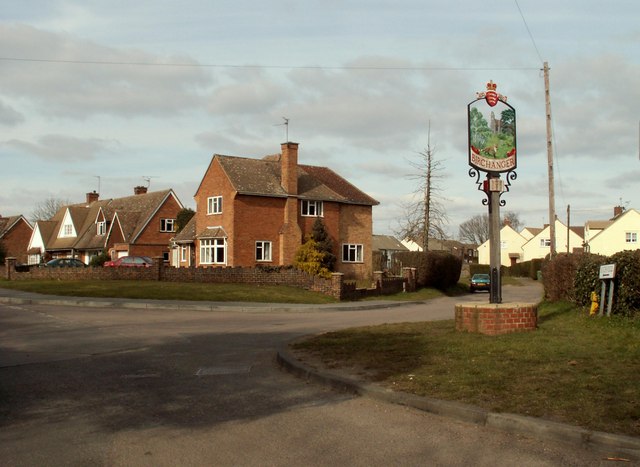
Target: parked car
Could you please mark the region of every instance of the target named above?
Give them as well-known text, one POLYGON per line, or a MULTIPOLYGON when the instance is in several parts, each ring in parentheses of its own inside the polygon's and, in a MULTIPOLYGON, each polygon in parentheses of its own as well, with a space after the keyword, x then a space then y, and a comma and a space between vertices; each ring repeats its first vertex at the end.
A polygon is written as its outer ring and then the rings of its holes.
POLYGON ((85 263, 80 260, 76 258, 58 258, 51 260, 44 264, 44 267, 88 267, 85 263))
POLYGON ((470 292, 472 293, 478 290, 483 290, 490 291, 490 274, 474 274, 471 279, 469 284, 470 292))
POLYGON ((144 256, 125 256, 114 260, 105 262, 103 267, 150 267, 154 264, 151 258, 144 256))

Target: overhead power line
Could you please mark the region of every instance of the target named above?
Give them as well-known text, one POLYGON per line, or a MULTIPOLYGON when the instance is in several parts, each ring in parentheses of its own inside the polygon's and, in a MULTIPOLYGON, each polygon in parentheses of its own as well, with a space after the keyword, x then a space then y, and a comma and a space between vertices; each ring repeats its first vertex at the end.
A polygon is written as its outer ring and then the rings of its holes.
POLYGON ((525 27, 527 31, 540 62, 544 62, 544 61, 540 53, 535 40, 528 25, 524 15, 518 3, 518 0, 514 0, 523 21, 525 27))
POLYGON ((539 70, 539 67, 462 67, 398 66, 329 66, 266 65, 209 64, 191 63, 180 63, 166 62, 162 63, 152 62, 136 62, 114 61, 86 60, 70 60, 54 59, 7 57, 0 57, 0 61, 27 62, 62 64, 95 65, 118 66, 173 67, 196 68, 224 68, 247 69, 298 69, 321 70, 361 70, 382 71, 386 70, 393 71, 522 71, 539 70))

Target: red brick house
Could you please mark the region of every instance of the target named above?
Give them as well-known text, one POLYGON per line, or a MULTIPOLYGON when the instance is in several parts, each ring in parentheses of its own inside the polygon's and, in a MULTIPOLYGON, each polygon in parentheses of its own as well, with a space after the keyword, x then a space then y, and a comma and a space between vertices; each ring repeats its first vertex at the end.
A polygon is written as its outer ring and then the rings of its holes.
POLYGON ((180 258, 186 259, 173 265, 185 266, 189 257, 198 266, 208 267, 221 266, 291 265, 297 251, 317 218, 321 218, 334 244, 334 253, 337 257, 336 271, 344 273, 347 278, 367 278, 371 277, 372 231, 372 206, 377 205, 377 201, 361 191, 329 168, 298 164, 298 143, 287 142, 281 145, 282 153, 259 159, 214 155, 195 194, 196 212, 191 225, 191 244, 187 234, 179 239, 173 248, 181 248, 180 258), (189 248, 194 248, 195 255, 190 254, 189 248))
POLYGON ((35 264, 52 258, 65 257, 76 257, 88 264, 92 257, 106 251, 113 258, 129 255, 136 255, 169 258, 169 241, 175 234, 175 223, 178 212, 184 207, 172 189, 148 193, 146 187, 135 187, 133 196, 113 199, 100 200, 97 192, 87 193, 85 203, 63 206, 49 221, 37 221, 29 245, 29 264, 35 264))
POLYGON ((4 217, 0 216, 0 245, 4 250, 6 257, 15 257, 19 265, 27 262, 27 253, 29 242, 33 232, 33 228, 29 222, 21 214, 16 216, 4 217))

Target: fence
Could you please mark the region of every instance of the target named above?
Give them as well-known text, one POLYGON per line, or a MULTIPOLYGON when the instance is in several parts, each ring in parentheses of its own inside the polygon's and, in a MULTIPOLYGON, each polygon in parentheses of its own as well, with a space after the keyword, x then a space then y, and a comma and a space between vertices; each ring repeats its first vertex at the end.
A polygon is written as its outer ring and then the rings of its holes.
POLYGON ((16 258, 7 258, 5 262, 4 276, 8 281, 27 280, 102 280, 134 280, 200 283, 227 283, 294 286, 325 294, 340 300, 352 300, 361 298, 415 290, 415 268, 404 268, 402 277, 387 277, 381 272, 375 272, 372 288, 358 289, 352 281, 345 281, 343 273, 333 273, 331 279, 325 279, 291 267, 258 268, 250 267, 217 267, 205 268, 201 267, 179 268, 167 267, 161 258, 154 258, 153 266, 149 268, 112 267, 62 268, 32 267, 25 271, 16 271, 16 258))

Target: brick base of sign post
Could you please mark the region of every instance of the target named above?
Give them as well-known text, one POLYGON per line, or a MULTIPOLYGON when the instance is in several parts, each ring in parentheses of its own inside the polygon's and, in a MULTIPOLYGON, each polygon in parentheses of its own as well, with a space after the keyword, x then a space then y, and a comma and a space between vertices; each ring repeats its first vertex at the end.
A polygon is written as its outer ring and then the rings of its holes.
POLYGON ((498 335, 516 332, 531 331, 537 329, 537 305, 533 304, 507 303, 502 304, 457 304, 455 307, 455 322, 457 331, 464 331, 489 335, 498 335))

